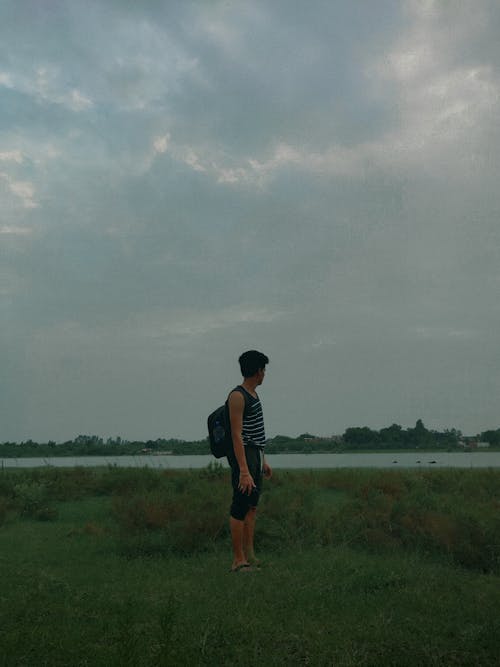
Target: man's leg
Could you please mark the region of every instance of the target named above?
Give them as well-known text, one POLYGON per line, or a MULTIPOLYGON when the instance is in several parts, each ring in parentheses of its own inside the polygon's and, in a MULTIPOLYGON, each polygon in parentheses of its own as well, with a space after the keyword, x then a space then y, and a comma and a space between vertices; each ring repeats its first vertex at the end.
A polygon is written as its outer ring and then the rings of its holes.
POLYGON ((258 450, 246 450, 245 453, 250 473, 256 483, 256 487, 249 496, 239 491, 239 470, 238 465, 234 457, 228 459, 231 465, 233 494, 230 516, 230 524, 233 555, 232 570, 248 563, 247 557, 255 561, 254 546, 255 514, 259 498, 261 481, 260 454, 258 450))
POLYGON ((262 452, 257 448, 249 448, 247 451, 247 459, 249 463, 249 468, 255 483, 255 487, 250 497, 250 506, 247 514, 245 518, 244 534, 243 539, 244 553, 248 561, 254 564, 258 564, 255 554, 254 547, 254 539, 256 514, 260 496, 262 481, 262 452))
POLYGON ((244 555, 248 562, 256 561, 254 549, 254 538, 256 514, 257 507, 251 507, 248 512, 244 520, 243 539, 243 547, 244 555))
POLYGON ((243 496, 239 490, 239 466, 234 456, 231 452, 228 456, 228 460, 231 470, 231 479, 233 494, 230 512, 230 527, 233 556, 232 567, 233 570, 239 567, 247 562, 245 557, 244 548, 244 521, 247 509, 247 499, 243 496))
POLYGON ((231 516, 230 521, 231 538, 232 542, 233 558, 232 569, 238 568, 240 566, 247 563, 244 550, 244 544, 245 520, 239 520, 231 516))

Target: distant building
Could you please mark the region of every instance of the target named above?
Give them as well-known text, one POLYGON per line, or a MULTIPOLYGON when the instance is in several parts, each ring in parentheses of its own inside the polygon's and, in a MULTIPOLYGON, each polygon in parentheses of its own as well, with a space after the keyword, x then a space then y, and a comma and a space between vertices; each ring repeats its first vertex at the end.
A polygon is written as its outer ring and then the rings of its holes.
POLYGON ((479 448, 483 449, 491 447, 489 442, 474 440, 472 439, 467 442, 465 446, 471 449, 479 449, 479 448))

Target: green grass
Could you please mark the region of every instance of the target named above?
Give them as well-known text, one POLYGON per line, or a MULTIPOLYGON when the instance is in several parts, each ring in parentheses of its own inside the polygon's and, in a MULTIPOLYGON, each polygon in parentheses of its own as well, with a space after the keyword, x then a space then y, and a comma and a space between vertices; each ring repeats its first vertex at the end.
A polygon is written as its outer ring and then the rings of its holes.
POLYGON ((231 575, 227 512, 230 494, 227 473, 214 466, 203 471, 161 473, 148 470, 17 471, 0 475, 3 522, 0 528, 0 664, 8 666, 235 665, 497 665, 500 652, 500 526, 500 473, 492 471, 448 471, 410 472, 351 470, 311 472, 280 472, 266 487, 257 526, 257 546, 265 564, 260 572, 231 575))

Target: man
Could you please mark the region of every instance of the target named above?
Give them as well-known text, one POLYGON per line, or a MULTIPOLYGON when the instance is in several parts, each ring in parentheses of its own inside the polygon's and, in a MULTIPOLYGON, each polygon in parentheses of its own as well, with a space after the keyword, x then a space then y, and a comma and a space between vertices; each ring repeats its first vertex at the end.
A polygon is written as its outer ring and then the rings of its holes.
POLYGON ((264 457, 265 433, 262 407, 255 389, 263 383, 265 375, 265 367, 269 362, 268 357, 260 352, 253 350, 242 353, 239 359, 243 382, 230 393, 228 400, 232 439, 234 451, 228 455, 228 461, 231 467, 233 495, 230 513, 230 522, 233 556, 231 571, 236 572, 250 571, 258 566, 254 550, 254 536, 256 511, 260 495, 263 475, 266 479, 271 478, 272 472, 264 457))

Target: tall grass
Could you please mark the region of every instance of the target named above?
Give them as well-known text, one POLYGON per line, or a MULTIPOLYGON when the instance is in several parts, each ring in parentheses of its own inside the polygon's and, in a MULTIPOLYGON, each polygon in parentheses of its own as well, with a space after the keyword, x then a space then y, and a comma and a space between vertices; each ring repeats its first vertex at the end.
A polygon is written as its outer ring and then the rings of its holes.
MULTIPOLYGON (((259 514, 258 535, 261 548, 285 550, 319 546, 349 546, 379 553, 400 549, 438 556, 465 567, 493 573, 500 572, 500 472, 492 470, 400 471, 337 470, 306 472, 280 472, 265 488, 259 514)), ((103 470, 78 468, 71 470, 50 469, 4 472, 0 475, 0 523, 15 515, 44 521, 57 520, 57 502, 96 496, 111 497, 110 517, 118 551, 127 556, 147 556, 174 553, 187 555, 213 549, 218 543, 228 541, 227 510, 230 495, 229 472, 214 464, 200 471, 155 471, 147 468, 139 470, 112 468, 103 470)))

